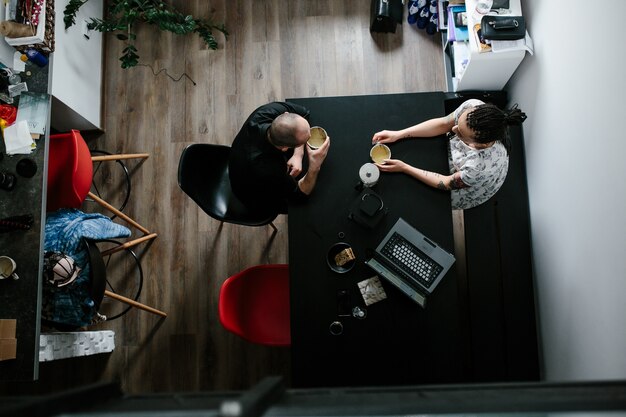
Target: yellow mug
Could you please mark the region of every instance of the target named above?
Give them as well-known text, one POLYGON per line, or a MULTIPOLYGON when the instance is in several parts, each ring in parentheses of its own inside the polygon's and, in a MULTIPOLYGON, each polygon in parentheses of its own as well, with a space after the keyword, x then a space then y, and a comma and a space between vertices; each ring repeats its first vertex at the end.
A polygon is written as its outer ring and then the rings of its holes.
POLYGON ((385 159, 391 158, 391 152, 389 147, 384 144, 376 144, 371 148, 370 152, 370 156, 372 160, 376 163, 383 163, 385 159))
POLYGON ((320 148, 326 140, 328 136, 327 137, 327 133, 324 128, 317 126, 313 126, 310 130, 311 135, 307 143, 310 148, 314 150, 320 148))

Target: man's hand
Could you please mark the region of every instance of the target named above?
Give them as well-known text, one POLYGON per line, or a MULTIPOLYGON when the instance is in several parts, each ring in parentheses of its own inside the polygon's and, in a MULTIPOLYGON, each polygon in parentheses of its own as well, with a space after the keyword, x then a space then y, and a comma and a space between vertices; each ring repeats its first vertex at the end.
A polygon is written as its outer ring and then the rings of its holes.
POLYGON ((308 159, 309 163, 309 171, 313 170, 318 172, 320 168, 327 155, 330 145, 330 137, 327 137, 326 141, 319 148, 314 150, 310 148, 307 148, 308 159))
POLYGON ((295 151, 294 154, 287 162, 288 169, 288 173, 291 177, 295 178, 299 176, 301 174, 302 170, 302 153, 298 154, 295 151))
POLYGON ((305 176, 299 180, 298 185, 301 191, 305 194, 309 195, 314 189, 321 166, 327 155, 330 145, 330 137, 328 137, 321 147, 315 150, 307 148, 308 162, 309 163, 308 170, 305 176))

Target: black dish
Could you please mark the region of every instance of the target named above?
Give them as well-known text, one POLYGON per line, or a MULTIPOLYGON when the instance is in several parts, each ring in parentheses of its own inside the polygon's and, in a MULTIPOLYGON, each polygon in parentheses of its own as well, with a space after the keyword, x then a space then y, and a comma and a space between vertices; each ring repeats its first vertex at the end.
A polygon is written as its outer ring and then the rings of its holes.
POLYGON ((343 242, 339 242, 332 245, 329 250, 327 256, 327 263, 331 270, 338 273, 345 273, 349 271, 355 266, 356 260, 352 260, 341 266, 337 265, 335 261, 335 256, 345 249, 352 247, 347 243, 343 242))

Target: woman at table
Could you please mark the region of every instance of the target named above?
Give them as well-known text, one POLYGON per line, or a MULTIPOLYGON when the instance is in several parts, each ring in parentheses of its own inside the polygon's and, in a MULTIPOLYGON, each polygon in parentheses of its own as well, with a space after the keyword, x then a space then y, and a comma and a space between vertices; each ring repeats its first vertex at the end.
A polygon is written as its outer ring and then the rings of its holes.
POLYGON ((494 195, 503 184, 507 174, 509 162, 509 145, 508 125, 521 124, 527 116, 515 106, 507 110, 501 110, 494 105, 485 103, 476 99, 470 99, 461 104, 453 113, 444 117, 431 119, 399 131, 383 130, 373 135, 372 143, 391 143, 408 138, 435 137, 449 132, 449 162, 450 172, 446 174, 435 173, 412 166, 398 159, 387 159, 381 164, 377 164, 382 172, 398 172, 407 174, 433 187, 451 191, 452 209, 466 209, 474 207, 486 201, 494 195))

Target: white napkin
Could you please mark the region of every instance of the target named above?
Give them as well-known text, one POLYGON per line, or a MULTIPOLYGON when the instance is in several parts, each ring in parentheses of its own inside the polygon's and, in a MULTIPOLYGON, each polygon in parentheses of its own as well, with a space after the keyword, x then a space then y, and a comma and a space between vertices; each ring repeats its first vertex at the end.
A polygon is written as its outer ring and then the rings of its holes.
POLYGON ((357 283, 365 303, 367 307, 368 306, 375 303, 387 298, 387 296, 377 275, 370 278, 357 283))
POLYGON ((19 154, 30 154, 36 145, 32 138, 29 130, 27 121, 21 121, 15 123, 12 125, 5 128, 3 132, 5 142, 6 152, 8 155, 19 154))

